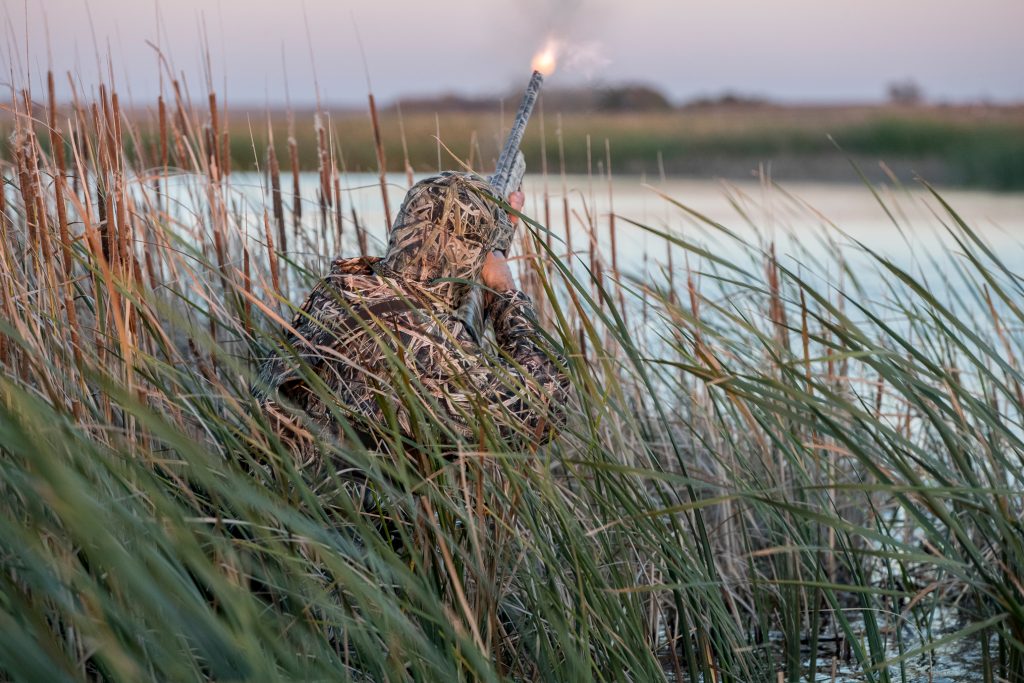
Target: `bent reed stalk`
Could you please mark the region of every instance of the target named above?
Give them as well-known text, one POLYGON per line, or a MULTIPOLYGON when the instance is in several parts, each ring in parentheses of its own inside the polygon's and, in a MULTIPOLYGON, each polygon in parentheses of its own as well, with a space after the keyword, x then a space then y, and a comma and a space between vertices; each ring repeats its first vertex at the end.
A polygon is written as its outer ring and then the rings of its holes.
POLYGON ((12 158, 0 160, 0 508, 0 677, 16 680, 684 680, 723 681, 808 680, 833 657, 853 662, 867 681, 913 680, 909 668, 959 640, 980 643, 987 678, 1024 682, 1024 534, 1020 277, 937 194, 933 200, 948 231, 942 266, 957 282, 956 295, 941 299, 928 281, 829 230, 829 256, 800 253, 801 269, 789 268, 766 241, 750 240, 666 196, 677 218, 705 229, 705 241, 618 215, 608 229, 637 228, 662 241, 685 271, 631 277, 599 252, 566 255, 568 223, 583 225, 596 245, 601 219, 592 203, 574 209, 563 191, 564 225, 548 227, 524 216, 521 279, 564 349, 575 393, 565 434, 536 452, 509 449, 482 412, 481 437, 447 458, 426 433, 413 444, 394 433, 390 458, 349 441, 320 444, 337 466, 318 481, 298 470, 248 394, 254 368, 276 344, 298 301, 335 253, 367 250, 366 230, 350 205, 355 230, 342 230, 341 157, 330 117, 317 117, 320 211, 302 211, 294 131, 290 133, 291 204, 272 141, 251 133, 249 163, 267 164, 265 188, 256 200, 235 190, 225 112, 211 92, 205 108, 193 108, 179 83, 149 121, 126 116, 111 88, 59 107, 51 92, 44 116, 27 93, 12 96, 12 158), (936 614, 955 610, 959 626, 950 633, 932 631, 936 614), (343 475, 353 470, 367 478, 358 492, 343 475))

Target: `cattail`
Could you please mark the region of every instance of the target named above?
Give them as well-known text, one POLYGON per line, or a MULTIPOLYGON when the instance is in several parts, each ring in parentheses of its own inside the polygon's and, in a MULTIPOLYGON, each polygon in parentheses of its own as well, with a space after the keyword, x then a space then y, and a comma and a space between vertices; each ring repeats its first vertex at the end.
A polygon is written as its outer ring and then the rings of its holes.
POLYGON ((320 202, 322 212, 327 207, 332 206, 332 194, 330 184, 330 175, 331 167, 330 154, 327 137, 327 132, 321 114, 317 112, 314 119, 318 148, 318 165, 320 184, 320 202))
POLYGON ((61 175, 66 175, 66 161, 63 140, 57 131, 56 114, 55 83, 54 77, 52 71, 47 71, 48 98, 48 121, 51 139, 51 148, 57 168, 61 175))
POLYGON ((214 173, 218 175, 221 167, 221 162, 219 150, 219 139, 220 141, 218 111, 215 92, 208 93, 208 100, 210 115, 210 125, 207 131, 206 161, 215 169, 214 173))
POLYGON ((385 153, 374 96, 371 92, 368 97, 370 114, 372 124, 379 174, 379 179, 384 208, 386 226, 390 231, 392 223, 387 187, 387 179, 386 174, 387 170, 385 153))
MULTIPOLYGON (((666 268, 668 272, 670 302, 675 303, 676 299, 675 282, 675 275, 673 259, 673 242, 667 237, 665 238, 666 256, 666 268)), ((666 182, 666 175, 664 161, 662 153, 660 149, 657 154, 657 160, 661 185, 664 189, 666 182)), ((669 222, 666 216, 665 226, 667 230, 669 222)))
POLYGON ((220 134, 220 152, 219 157, 221 178, 226 178, 230 175, 231 171, 230 134, 230 122, 228 119, 226 99, 225 97, 224 110, 223 116, 219 120, 223 129, 220 134))
POLYGON ((323 242, 327 242, 328 211, 332 203, 332 191, 330 181, 330 160, 326 132, 320 112, 315 113, 314 122, 317 142, 318 162, 318 178, 319 182, 318 199, 318 206, 320 214, 321 238, 323 242))
POLYGON ((6 245, 8 241, 7 231, 10 220, 7 214, 7 210, 6 189, 7 181, 4 175, 2 166, 0 166, 0 243, 6 245))
POLYGON ((563 223, 565 234, 567 256, 569 273, 572 274, 575 260, 573 254, 570 213, 566 170, 565 153, 561 114, 559 112, 557 119, 556 136, 558 145, 560 170, 563 217, 563 223))
POLYGON ((227 178, 231 172, 230 135, 229 130, 225 129, 221 136, 221 178, 227 178))
MULTIPOLYGON (((477 130, 473 129, 470 134, 469 146, 470 150, 469 157, 467 165, 471 171, 474 167, 475 161, 479 147, 477 130)), ((479 156, 481 166, 483 163, 483 159, 482 154, 477 156, 479 156)))
POLYGON ((813 393, 813 388, 810 355, 810 339, 808 323, 808 313, 805 294, 803 287, 800 287, 800 294, 801 318, 801 332, 802 348, 804 359, 806 387, 809 395, 813 393))
POLYGON ((361 256, 366 256, 368 253, 368 246, 366 233, 358 218, 354 204, 351 207, 351 214, 357 237, 357 240, 361 256))
POLYGON ((113 228, 111 224, 107 192, 105 185, 107 174, 107 147, 103 142, 103 132, 104 128, 100 114, 99 104, 94 101, 91 105, 91 116, 97 137, 95 150, 93 150, 93 159, 95 163, 95 188, 97 216, 97 223, 102 249, 102 255, 106 262, 110 263, 115 252, 113 240, 113 228))
POLYGON ((154 292, 159 288, 159 279, 156 266, 154 262, 153 254, 158 251, 157 243, 156 230, 149 219, 144 223, 146 235, 147 243, 143 248, 144 260, 150 288, 154 292))
MULTIPOLYGON (((71 100, 75 123, 72 131, 71 142, 73 148, 79 150, 81 154, 87 155, 89 146, 87 133, 88 117, 85 109, 78 97, 77 90, 72 77, 68 72, 68 79, 72 94, 71 100)), ((74 195, 88 197, 88 168, 86 164, 79 164, 75 163, 75 172, 72 177, 74 195)))
POLYGON ((341 185, 340 179, 341 175, 347 173, 345 162, 344 152, 341 146, 338 136, 335 132, 332 136, 332 165, 334 176, 335 206, 336 233, 336 252, 340 254, 343 248, 343 205, 341 185))
POLYGON ((119 96, 116 91, 111 91, 111 109, 110 113, 112 137, 111 142, 113 146, 111 158, 117 162, 117 169, 121 171, 127 170, 123 162, 125 158, 124 151, 122 121, 119 96))
POLYGON ((250 253, 248 247, 248 240, 244 239, 242 244, 243 254, 243 289, 248 296, 244 297, 243 307, 244 327, 247 334, 251 336, 253 331, 252 322, 252 281, 250 269, 250 253))
POLYGON ((102 83, 99 87, 100 106, 97 110, 97 115, 103 124, 97 128, 102 131, 102 145, 104 154, 103 158, 106 164, 106 170, 112 174, 118 169, 117 164, 119 156, 114 125, 114 117, 111 107, 111 99, 105 86, 102 83))
POLYGON ((267 164, 271 187, 271 195, 273 212, 278 233, 278 242, 282 253, 287 253, 287 241, 280 180, 280 169, 274 145, 273 129, 268 119, 268 129, 269 141, 267 151, 268 160, 267 164))
POLYGON ((159 134, 160 156, 160 165, 166 174, 168 163, 168 122, 167 117, 166 104, 161 94, 158 98, 159 134))
POLYGON ((223 202, 217 198, 216 189, 212 187, 209 190, 209 194, 211 209, 211 227, 213 235, 215 255, 223 289, 226 295, 229 288, 226 276, 226 248, 223 230, 222 212, 220 208, 223 202))
POLYGON ((769 289, 769 316, 775 328, 777 338, 781 346, 787 350, 789 349, 788 323, 784 304, 782 300, 779 276, 779 269, 775 253, 775 245, 773 241, 770 245, 766 266, 766 273, 769 289))
POLYGON ((588 182, 588 200, 584 206, 589 243, 589 265, 591 273, 593 294, 600 307, 604 308, 604 298, 600 296, 600 290, 603 285, 603 278, 600 272, 600 257, 596 219, 596 204, 594 200, 593 177, 592 140, 588 133, 585 137, 586 143, 587 174, 588 182))
POLYGON ((186 136, 190 128, 184 106, 184 102, 181 85, 178 80, 172 80, 172 88, 175 94, 175 111, 173 123, 174 141, 176 158, 174 164, 182 166, 188 164, 189 159, 187 139, 186 136))
MULTIPOLYGON (((404 126, 404 122, 402 113, 400 103, 396 103, 396 108, 401 141, 403 153, 403 162, 406 175, 407 184, 410 188, 414 183, 414 174, 412 166, 409 159, 407 140, 404 126)), ((473 151, 471 145, 469 166, 472 168, 472 155, 473 151)), ((472 135, 475 137, 475 130, 472 135)))
POLYGON ((336 169, 333 171, 333 188, 335 197, 334 201, 335 225, 336 230, 335 239, 335 251, 340 254, 343 247, 342 241, 343 239, 342 201, 340 183, 340 177, 336 169))
POLYGON ((203 137, 202 143, 204 152, 203 163, 211 179, 215 182, 219 181, 219 165, 217 162, 217 142, 215 132, 210 124, 207 124, 202 127, 203 137))
POLYGON ((616 218, 614 208, 612 170, 609 139, 605 138, 606 169, 609 210, 609 226, 612 273, 615 282, 615 286, 621 313, 625 319, 626 312, 618 262, 618 257, 616 227, 616 218))
POLYGON ((27 246, 34 259, 37 242, 38 218, 36 214, 37 203, 34 194, 34 184, 29 171, 29 165, 30 143, 28 139, 31 133, 20 130, 14 145, 15 151, 15 161, 19 179, 19 186, 25 217, 25 222, 28 229, 28 242, 27 246))
POLYGON ((118 93, 111 92, 111 121, 113 148, 111 152, 111 158, 116 161, 113 166, 115 174, 114 192, 116 204, 116 212, 119 255, 122 260, 125 273, 130 274, 135 273, 137 278, 138 271, 135 257, 134 238, 132 227, 132 219, 128 212, 125 182, 125 174, 126 170, 123 153, 124 147, 118 93))
POLYGON ((100 184, 100 177, 97 173, 96 201, 98 218, 98 225, 103 257, 110 264, 116 253, 116 247, 114 237, 115 230, 111 216, 112 211, 109 197, 100 184))
POLYGON ((541 96, 538 103, 539 107, 539 121, 541 144, 541 171, 543 187, 543 200, 544 224, 547 229, 546 242, 549 252, 552 247, 551 214, 548 170, 547 144, 543 100, 543 96, 541 96))
MULTIPOLYGON (((35 263, 42 268, 37 270, 37 275, 48 282, 55 284, 57 278, 53 265, 53 255, 46 210, 46 201, 43 193, 44 189, 41 177, 40 160, 41 151, 34 133, 29 125, 24 148, 25 181, 29 184, 30 189, 27 195, 34 204, 33 211, 36 222, 36 236, 38 241, 33 250, 33 257, 37 256, 37 248, 39 260, 35 263)), ((50 300, 51 311, 57 308, 54 290, 55 286, 48 286, 44 289, 50 300)), ((27 92, 24 92, 27 110, 31 112, 31 102, 27 92)))
POLYGON ((77 367, 82 367, 82 360, 78 334, 78 326, 72 291, 73 256, 64 195, 66 179, 66 160, 64 152, 64 141, 58 129, 56 119, 56 104, 53 72, 48 72, 49 123, 51 146, 57 166, 54 185, 54 197, 62 256, 63 274, 65 282, 62 288, 64 296, 64 309, 67 316, 72 349, 77 367))
POLYGON ((293 227, 295 235, 297 241, 300 234, 300 227, 302 216, 302 209, 300 189, 299 160, 296 140, 294 136, 292 120, 289 120, 289 134, 288 141, 293 183, 293 203, 292 207, 293 221, 293 227))
POLYGON ((282 291, 280 283, 278 257, 274 247, 273 234, 270 226, 269 217, 267 212, 264 208, 263 217, 268 262, 270 266, 274 291, 277 296, 281 296, 282 291))
POLYGON ((437 166, 437 170, 439 173, 443 170, 442 165, 441 139, 440 122, 439 115, 435 112, 434 119, 435 117, 435 138, 436 144, 437 166))

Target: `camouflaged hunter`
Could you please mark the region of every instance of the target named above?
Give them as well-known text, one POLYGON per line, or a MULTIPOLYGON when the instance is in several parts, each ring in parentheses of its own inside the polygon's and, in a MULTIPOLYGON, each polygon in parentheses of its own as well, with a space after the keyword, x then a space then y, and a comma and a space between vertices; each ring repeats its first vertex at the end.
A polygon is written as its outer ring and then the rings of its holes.
POLYGON ((489 251, 508 248, 514 230, 504 210, 485 196, 492 191, 486 181, 472 174, 447 172, 416 184, 407 194, 394 223, 385 257, 335 259, 329 274, 315 286, 287 330, 285 349, 263 365, 255 392, 279 436, 298 457, 300 467, 314 466, 319 460, 312 437, 343 439, 344 432, 332 417, 332 407, 349 422, 368 447, 380 448, 391 424, 403 435, 417 441, 427 433, 444 442, 480 442, 485 424, 497 425, 501 438, 515 447, 546 441, 563 422, 568 383, 557 351, 539 330, 530 298, 517 289, 490 296, 483 311, 493 326, 496 350, 487 350, 457 312, 477 282, 489 251))

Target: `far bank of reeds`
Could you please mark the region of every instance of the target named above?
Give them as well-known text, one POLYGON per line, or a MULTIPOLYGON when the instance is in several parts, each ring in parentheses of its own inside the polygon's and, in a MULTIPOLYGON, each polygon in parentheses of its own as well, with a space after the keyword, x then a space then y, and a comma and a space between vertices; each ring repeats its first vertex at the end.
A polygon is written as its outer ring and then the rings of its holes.
MULTIPOLYGON (((775 179, 849 181, 847 157, 855 159, 873 181, 885 181, 894 175, 905 183, 922 174, 938 185, 1013 191, 1024 189, 1024 107, 987 105, 911 106, 788 106, 744 103, 698 106, 664 111, 616 112, 546 111, 544 135, 536 125, 527 134, 523 149, 530 158, 538 158, 544 145, 553 160, 563 153, 568 173, 588 172, 587 137, 595 150, 603 148, 605 138, 612 142, 619 172, 657 177, 661 172, 682 177, 750 179, 750 169, 770 165, 775 179)), ((418 172, 438 169, 437 134, 459 158, 485 166, 496 156, 504 122, 498 109, 473 111, 446 108, 442 99, 436 111, 427 111, 422 104, 410 113, 390 105, 378 111, 383 144, 389 172, 404 172, 407 165, 418 172)), ((369 118, 364 111, 327 107, 324 112, 342 141, 344 162, 349 171, 376 171, 378 161, 369 118)), ((292 140, 304 170, 315 170, 319 141, 312 110, 288 114, 277 110, 269 115, 278 159, 287 159, 292 140)), ((267 112, 261 108, 235 107, 224 115, 223 129, 231 133, 227 152, 238 169, 255 170, 249 129, 261 145, 267 144, 267 112)), ((138 124, 151 120, 152 112, 138 109, 129 112, 129 119, 138 124)), ((140 141, 151 146, 156 140, 151 128, 140 124, 140 141)), ((0 115, 0 129, 7 130, 11 124, 0 115)), ((596 167, 597 155, 591 155, 590 168, 596 167)))

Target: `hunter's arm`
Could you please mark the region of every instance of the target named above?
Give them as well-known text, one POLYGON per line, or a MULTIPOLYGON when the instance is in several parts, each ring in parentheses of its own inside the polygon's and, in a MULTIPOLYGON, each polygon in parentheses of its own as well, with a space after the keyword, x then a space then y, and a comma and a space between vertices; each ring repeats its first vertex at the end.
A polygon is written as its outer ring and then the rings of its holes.
POLYGON ((452 376, 444 392, 449 412, 468 438, 478 438, 478 431, 473 426, 482 410, 492 417, 505 441, 541 443, 548 441, 564 424, 569 382, 560 352, 547 341, 539 329, 531 300, 522 292, 510 290, 494 296, 487 306, 486 314, 493 323, 498 354, 491 356, 475 345, 465 349, 460 376, 452 376))

